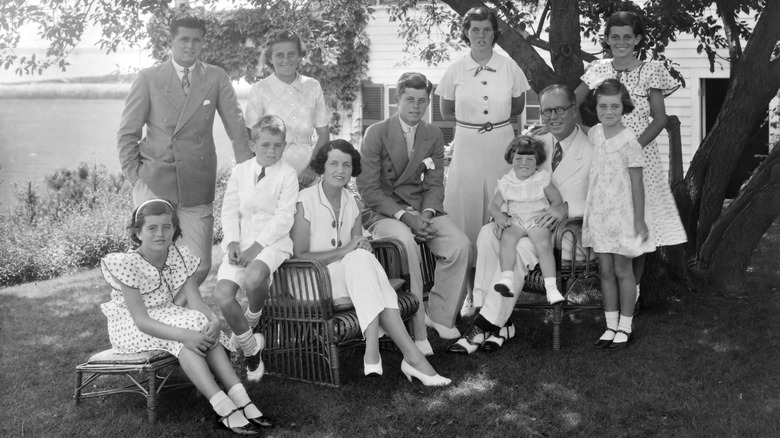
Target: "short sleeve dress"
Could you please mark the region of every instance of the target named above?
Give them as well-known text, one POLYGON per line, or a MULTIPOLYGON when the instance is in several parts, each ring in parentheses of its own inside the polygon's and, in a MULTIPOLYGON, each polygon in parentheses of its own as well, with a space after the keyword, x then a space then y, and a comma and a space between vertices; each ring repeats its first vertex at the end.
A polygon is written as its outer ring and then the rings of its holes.
MULTIPOLYGON (((164 350, 177 357, 183 345, 181 342, 156 338, 141 332, 135 324, 126 305, 122 291, 122 285, 139 290, 145 306, 150 317, 168 325, 200 332, 203 326, 208 323, 207 317, 199 311, 186 308, 173 303, 173 297, 180 289, 188 278, 194 274, 201 260, 191 253, 188 248, 171 245, 163 269, 158 269, 137 252, 115 253, 106 255, 101 261, 101 270, 104 277, 111 287, 111 301, 102 304, 101 309, 107 318, 110 341, 115 352, 123 354, 135 353, 152 350, 164 350)), ((222 333, 219 340, 222 345, 232 350, 228 338, 222 333)))
POLYGON ((518 224, 527 228, 536 219, 543 214, 550 204, 543 190, 550 184, 551 178, 550 173, 543 169, 537 171, 525 180, 520 180, 512 168, 497 183, 499 192, 504 200, 507 204, 509 215, 520 221, 518 224))
POLYGON ((514 136, 513 126, 507 122, 511 117, 511 105, 512 99, 523 95, 530 87, 525 75, 513 60, 494 52, 484 69, 469 55, 449 66, 437 87, 435 94, 445 99, 454 101, 457 121, 453 143, 453 157, 447 176, 445 190, 444 209, 474 245, 481 227, 488 221, 487 207, 495 192, 497 180, 510 168, 503 157, 505 149, 514 136), (493 125, 492 130, 480 129, 487 121, 493 125))
MULTIPOLYGON (((605 78, 614 78, 619 80, 628 90, 635 108, 631 113, 625 114, 622 118, 622 123, 633 130, 638 136, 650 125, 650 107, 649 96, 651 88, 661 90, 665 98, 680 87, 679 82, 672 77, 660 61, 649 61, 630 71, 615 70, 610 59, 596 60, 588 66, 586 72, 581 78, 583 82, 592 88, 594 84, 605 78)), ((647 223, 656 246, 674 245, 686 242, 687 237, 668 183, 667 175, 662 166, 660 154, 655 139, 642 149, 644 157, 643 180, 645 186, 646 212, 651 219, 647 223)))
POLYGON ((328 126, 330 119, 330 114, 326 105, 323 91, 319 82, 315 79, 298 74, 297 78, 289 85, 273 74, 253 84, 251 88, 245 114, 247 127, 251 128, 263 115, 276 115, 282 118, 286 126, 286 138, 287 144, 282 159, 299 173, 309 165, 312 153, 313 137, 315 128, 328 126))
MULTIPOLYGON (((382 267, 371 252, 358 249, 349 253, 340 260, 328 264, 334 301, 349 298, 354 306, 362 332, 364 332, 370 323, 386 308, 398 309, 397 296, 382 267)), ((321 183, 300 191, 298 201, 303 210, 304 217, 310 224, 309 250, 313 252, 322 252, 336 249, 349 243, 352 238, 351 231, 361 212, 354 198, 347 190, 343 189, 339 211, 335 211, 326 199, 321 183)))
MULTIPOLYGON (((629 172, 629 167, 643 167, 644 160, 641 146, 630 128, 625 129, 611 139, 606 139, 601 124, 597 124, 588 133, 590 141, 594 144, 594 150, 585 209, 582 232, 584 246, 591 247, 598 253, 613 253, 632 257, 655 250, 655 246, 651 229, 649 238, 637 245, 634 218, 633 200, 629 172)), ((649 219, 646 212, 645 220, 649 219)))

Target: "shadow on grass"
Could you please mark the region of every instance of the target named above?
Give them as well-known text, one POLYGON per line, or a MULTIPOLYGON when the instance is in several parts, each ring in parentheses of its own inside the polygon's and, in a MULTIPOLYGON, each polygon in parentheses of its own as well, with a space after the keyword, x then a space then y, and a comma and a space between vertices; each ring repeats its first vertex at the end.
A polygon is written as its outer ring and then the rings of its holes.
MULTIPOLYGON (((276 419, 280 426, 265 435, 277 437, 407 436, 482 437, 531 436, 777 436, 780 429, 780 378, 776 377, 780 345, 776 286, 780 279, 776 259, 778 241, 758 249, 757 262, 740 296, 726 296, 702 290, 677 296, 666 308, 643 313, 635 319, 636 344, 619 353, 594 350, 591 345, 603 328, 603 314, 585 311, 563 321, 561 352, 551 350, 551 326, 542 312, 519 311, 512 315, 519 331, 501 352, 456 356, 443 353, 448 343, 431 335, 436 355, 430 359, 436 370, 454 381, 451 387, 431 389, 407 381, 400 371, 400 354, 383 350, 384 377, 376 379, 362 377, 362 350, 346 351, 341 356, 344 386, 339 390, 267 376, 258 384, 247 384, 247 390, 262 410, 276 419)), ((189 389, 161 396, 157 424, 147 425, 143 397, 126 394, 87 400, 77 407, 72 404, 76 365, 109 345, 106 323, 98 304, 108 300, 108 289, 97 269, 54 280, 0 289, 3 396, 0 400, 4 416, 0 426, 0 436, 217 436, 208 400, 189 389)), ((214 282, 211 277, 203 288, 208 302, 214 282)), ((460 321, 459 326, 463 331, 471 321, 460 321)))

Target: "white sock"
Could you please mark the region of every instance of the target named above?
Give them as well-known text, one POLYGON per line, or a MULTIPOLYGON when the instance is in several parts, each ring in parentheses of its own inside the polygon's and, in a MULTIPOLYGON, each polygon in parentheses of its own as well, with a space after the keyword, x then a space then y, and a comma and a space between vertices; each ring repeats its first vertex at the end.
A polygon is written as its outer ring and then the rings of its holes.
POLYGON ((550 291, 557 290, 557 286, 556 277, 548 277, 544 278, 544 284, 546 291, 550 291))
MULTIPOLYGON (((620 316, 619 311, 604 311, 607 328, 615 331, 618 329, 620 316)), ((607 330, 600 338, 602 340, 611 340, 615 338, 615 333, 611 331, 607 330)))
POLYGON ((216 413, 221 417, 223 417, 229 414, 228 418, 222 423, 226 426, 233 427, 241 427, 250 424, 240 410, 233 412, 237 407, 234 403, 223 391, 220 391, 212 397, 209 401, 216 413))
POLYGON ((506 270, 508 271, 502 271, 500 275, 501 275, 501 278, 504 279, 513 280, 514 271, 510 270, 506 270))
MULTIPOLYGON (((619 319, 618 330, 630 334, 632 331, 632 324, 633 316, 620 315, 619 319)), ((618 333, 615 337, 614 342, 620 343, 622 342, 626 342, 628 338, 627 334, 622 333, 618 333)))
POLYGON ((259 347, 253 335, 253 331, 251 329, 246 332, 242 334, 237 334, 236 337, 246 357, 256 354, 259 349, 259 347))
POLYGON ((262 309, 260 309, 257 313, 253 313, 248 307, 244 314, 250 327, 250 328, 254 328, 258 325, 260 318, 262 314, 262 309))
POLYGON ((240 383, 238 383, 231 388, 228 392, 229 397, 237 407, 241 407, 245 406, 244 411, 246 418, 258 418, 262 416, 261 411, 253 404, 246 391, 244 386, 240 383))

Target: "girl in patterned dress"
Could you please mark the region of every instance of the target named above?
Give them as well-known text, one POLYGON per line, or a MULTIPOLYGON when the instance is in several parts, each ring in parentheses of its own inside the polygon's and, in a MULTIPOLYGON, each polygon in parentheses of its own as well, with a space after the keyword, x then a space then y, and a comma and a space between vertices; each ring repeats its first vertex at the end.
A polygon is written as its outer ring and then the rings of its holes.
POLYGON ((504 160, 513 166, 497 183, 497 189, 488 209, 495 222, 495 232, 500 241, 499 252, 499 264, 502 272, 500 280, 494 285, 494 290, 506 297, 514 296, 513 276, 516 260, 516 247, 522 237, 528 236, 536 248, 539 255, 539 264, 544 278, 547 300, 552 304, 565 301, 556 286, 556 269, 551 240, 551 230, 535 223, 551 205, 562 204, 562 196, 551 180, 551 174, 545 170, 538 169, 544 162, 546 157, 544 142, 535 137, 522 135, 512 140, 505 151, 504 160))
POLYGON ((286 140, 287 144, 283 158, 284 162, 294 168, 298 174, 300 184, 304 187, 311 186, 318 176, 308 167, 310 159, 321 146, 329 141, 329 129, 330 115, 320 83, 315 79, 298 73, 299 66, 306 53, 300 38, 296 33, 290 30, 281 30, 268 36, 261 59, 274 73, 252 85, 245 113, 247 127, 251 128, 263 115, 275 115, 281 117, 287 128, 286 140), (312 147, 312 136, 316 132, 317 142, 312 147))
MULTIPOLYGON (((636 109, 623 116, 622 123, 638 135, 637 139, 642 148, 644 163, 643 173, 646 190, 646 208, 650 233, 656 246, 674 245, 686 242, 687 237, 669 186, 655 139, 665 127, 667 119, 664 98, 676 91, 680 84, 669 73, 661 61, 642 61, 637 58, 635 51, 644 42, 645 30, 640 17, 634 13, 622 11, 614 14, 605 21, 605 42, 612 54, 612 58, 595 61, 589 65, 576 92, 578 105, 585 101, 590 89, 605 78, 615 78, 625 86, 636 109)), ((637 297, 639 292, 639 284, 643 271, 645 256, 643 253, 634 259, 633 266, 636 282, 637 297)))
POLYGON ((606 79, 593 90, 596 98, 596 112, 601 123, 591 128, 588 134, 594 149, 586 202, 582 232, 584 246, 593 248, 599 258, 600 278, 607 330, 595 344, 597 348, 621 349, 627 347, 632 340, 632 321, 636 299, 635 279, 631 261, 639 255, 655 249, 654 241, 649 238, 652 233, 646 225, 643 179, 643 157, 640 145, 631 129, 624 126, 620 119, 633 110, 634 106, 625 87, 615 79, 606 79))
POLYGON ((194 275, 201 261, 186 248, 173 245, 173 241, 181 234, 178 218, 172 205, 167 200, 153 199, 141 204, 133 213, 128 229, 131 239, 138 247, 125 253, 108 254, 101 260, 101 271, 112 289, 110 302, 102 304, 101 308, 108 320, 109 338, 116 353, 135 353, 152 350, 164 350, 177 357, 183 370, 196 386, 208 399, 218 416, 217 427, 228 429, 237 434, 258 434, 260 428, 273 426, 251 401, 236 374, 223 346, 229 348, 229 341, 221 331, 221 321, 202 299, 194 275), (187 308, 174 304, 173 297, 178 292, 184 293, 187 300, 187 308))

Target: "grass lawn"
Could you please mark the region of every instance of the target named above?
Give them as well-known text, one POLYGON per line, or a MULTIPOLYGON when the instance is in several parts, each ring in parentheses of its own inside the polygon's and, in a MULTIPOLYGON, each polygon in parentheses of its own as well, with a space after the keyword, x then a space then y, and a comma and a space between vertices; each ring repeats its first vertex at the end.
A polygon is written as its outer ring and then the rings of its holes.
MULTIPOLYGON (((590 345, 602 333, 603 313, 583 311, 563 323, 563 348, 557 353, 551 349, 551 326, 541 312, 519 311, 514 316, 519 335, 496 354, 481 352, 465 357, 443 353, 447 344, 431 334, 436 354, 431 361, 440 373, 453 379, 451 387, 430 389, 406 381, 399 368, 401 357, 395 352, 383 352, 385 376, 376 380, 362 377, 361 350, 341 355, 345 386, 339 390, 267 376, 258 384, 247 384, 247 390, 263 411, 276 419, 279 426, 265 435, 277 437, 396 437, 419 436, 455 437, 578 436, 780 436, 780 325, 777 286, 780 281, 780 219, 763 239, 741 295, 727 296, 707 291, 680 291, 665 309, 644 312, 634 320, 637 341, 630 349, 616 353, 595 350, 590 345)), ((118 436, 195 437, 224 435, 212 429, 211 409, 206 399, 190 389, 162 396, 157 423, 151 426, 146 423, 145 400, 138 395, 126 394, 86 400, 78 407, 73 405, 74 367, 93 353, 109 347, 105 319, 98 306, 108 298, 107 287, 97 269, 49 281, 0 289, 0 338, 2 378, 0 437, 118 436)), ((215 283, 212 275, 204 288, 207 298, 215 283)))

